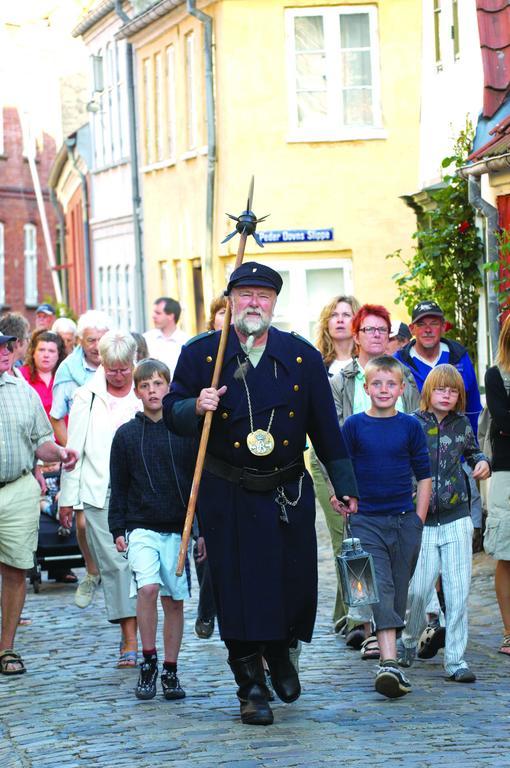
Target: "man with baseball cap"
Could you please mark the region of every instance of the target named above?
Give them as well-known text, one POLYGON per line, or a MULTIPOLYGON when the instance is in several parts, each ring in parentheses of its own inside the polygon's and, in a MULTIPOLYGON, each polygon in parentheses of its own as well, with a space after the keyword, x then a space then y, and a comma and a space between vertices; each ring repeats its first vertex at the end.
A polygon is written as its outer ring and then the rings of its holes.
POLYGON ((466 412, 476 436, 479 413, 482 408, 475 371, 466 348, 459 343, 443 337, 446 329, 446 321, 441 307, 435 301, 421 301, 413 309, 410 329, 414 338, 394 355, 410 369, 414 376, 420 392, 427 375, 437 364, 448 363, 454 366, 461 373, 466 389, 466 412))
POLYGON ((9 374, 12 349, 17 337, 0 334, 0 421, 3 444, 0 453, 0 572, 2 576, 1 601, 0 674, 9 675, 19 675, 26 671, 21 656, 13 649, 16 630, 25 600, 26 588, 26 570, 33 567, 33 553, 37 549, 40 488, 32 473, 35 459, 40 459, 46 462, 62 462, 63 468, 71 470, 79 457, 76 451, 57 446, 53 440, 52 429, 38 394, 25 380, 9 374))
POLYGON ((320 460, 325 464, 337 495, 352 512, 356 511, 357 487, 337 419, 328 378, 319 352, 296 333, 283 333, 270 325, 282 283, 281 275, 267 265, 248 261, 233 272, 226 290, 233 314, 218 389, 210 387, 220 333, 211 331, 194 338, 182 348, 169 395, 164 400, 164 417, 168 428, 182 435, 199 434, 206 411, 214 412, 198 503, 201 531, 205 537, 221 636, 228 650, 228 661, 237 683, 243 724, 266 725, 273 722, 264 675, 262 656, 268 663, 275 692, 283 702, 292 702, 300 696, 299 676, 288 655, 299 640, 311 641, 317 604, 317 562, 313 484, 302 459, 308 433, 320 460))
POLYGON ((36 311, 35 328, 37 330, 45 329, 46 330, 50 330, 56 318, 56 313, 55 309, 51 304, 43 303, 37 307, 36 311))

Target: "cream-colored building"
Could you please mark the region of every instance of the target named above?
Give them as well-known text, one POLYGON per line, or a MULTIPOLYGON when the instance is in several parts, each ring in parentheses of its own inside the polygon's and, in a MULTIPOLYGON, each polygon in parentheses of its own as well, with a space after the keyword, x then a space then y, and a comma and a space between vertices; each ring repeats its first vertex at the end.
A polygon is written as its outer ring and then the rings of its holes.
POLYGON ((223 290, 237 250, 237 239, 221 244, 234 225, 225 213, 239 214, 244 209, 250 178, 255 175, 254 212, 271 215, 260 227, 264 251, 250 237, 244 260, 262 260, 283 272, 284 286, 278 305, 278 324, 310 336, 320 309, 334 294, 353 293, 361 300, 393 306, 396 290, 391 278, 397 267, 384 256, 398 248, 411 249, 416 217, 401 204, 400 195, 418 187, 421 24, 421 0, 386 0, 374 3, 303 0, 218 0, 198 4, 211 20, 214 109, 207 110, 208 81, 204 43, 205 22, 190 15, 187 3, 174 0, 133 3, 136 15, 116 34, 134 45, 144 218, 144 247, 148 303, 161 294, 177 295, 184 307, 183 326, 191 333, 203 327, 204 310, 212 296, 223 290))

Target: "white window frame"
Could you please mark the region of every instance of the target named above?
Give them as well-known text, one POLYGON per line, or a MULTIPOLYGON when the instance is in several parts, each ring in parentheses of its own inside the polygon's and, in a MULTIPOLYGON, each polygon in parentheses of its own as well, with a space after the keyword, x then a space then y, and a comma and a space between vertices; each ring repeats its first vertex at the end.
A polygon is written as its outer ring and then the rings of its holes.
POLYGON ((6 296, 5 289, 5 251, 4 228, 4 223, 0 221, 0 308, 4 308, 6 296))
POLYGON ((198 144, 197 115, 196 82, 196 69, 195 54, 196 50, 195 41, 195 32, 193 31, 185 35, 185 71, 186 93, 186 147, 188 151, 196 151, 198 144))
POLYGON ((166 49, 166 74, 167 118, 167 156, 170 161, 175 161, 176 155, 176 137, 177 133, 176 118, 176 81, 175 77, 176 73, 175 62, 175 45, 169 45, 166 49))
POLYGON ((29 307, 37 306, 38 302, 37 275, 37 229, 36 225, 30 223, 24 225, 24 279, 25 305, 29 307))
POLYGON ((382 122, 378 16, 377 7, 368 5, 354 5, 352 6, 323 6, 286 9, 285 16, 289 124, 287 142, 337 141, 360 139, 379 139, 388 137, 382 122), (340 40, 339 17, 351 14, 367 14, 369 18, 372 86, 373 126, 346 126, 341 124, 341 110, 338 97, 341 92, 340 69, 340 40), (321 16, 324 21, 324 34, 326 57, 327 94, 328 104, 328 118, 326 127, 311 128, 299 126, 298 120, 296 82, 296 55, 294 26, 295 18, 303 16, 321 16))

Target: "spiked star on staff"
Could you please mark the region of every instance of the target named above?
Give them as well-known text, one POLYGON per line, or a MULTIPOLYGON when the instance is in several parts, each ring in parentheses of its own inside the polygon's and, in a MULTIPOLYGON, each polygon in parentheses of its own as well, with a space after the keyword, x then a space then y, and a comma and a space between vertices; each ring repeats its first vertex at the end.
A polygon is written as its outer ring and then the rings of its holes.
POLYGON ((254 178, 252 177, 247 203, 246 209, 237 217, 227 213, 226 215, 231 219, 237 222, 235 231, 226 236, 221 244, 226 243, 238 233, 247 237, 252 235, 259 246, 263 248, 264 246, 256 231, 257 224, 268 218, 269 214, 258 219, 251 208, 253 198, 254 178))

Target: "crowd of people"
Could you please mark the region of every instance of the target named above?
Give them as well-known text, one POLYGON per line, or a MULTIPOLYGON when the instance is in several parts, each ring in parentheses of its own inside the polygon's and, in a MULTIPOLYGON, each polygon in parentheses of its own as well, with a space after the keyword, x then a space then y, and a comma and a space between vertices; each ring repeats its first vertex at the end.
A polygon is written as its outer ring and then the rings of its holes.
MULTIPOLYGON (((2 576, 0 674, 17 676, 26 669, 14 644, 24 605, 27 570, 33 566, 40 512, 45 513, 50 481, 63 535, 74 527, 86 570, 74 593, 77 607, 86 608, 102 586, 107 620, 120 628, 117 667, 139 669, 134 695, 145 700, 156 696, 160 666, 157 645, 157 603, 160 598, 164 618, 161 686, 166 700, 185 697, 176 667, 183 634, 183 602, 192 593, 189 557, 182 577, 175 573, 202 425, 209 412, 212 418, 194 525, 192 553, 200 589, 195 629, 198 638, 211 638, 217 622, 235 681, 242 723, 266 726, 274 721, 270 702, 275 696, 288 703, 300 697, 299 658, 301 643, 312 639, 317 602, 316 498, 323 510, 335 558, 341 553, 347 515, 353 534, 372 557, 378 592, 377 603, 350 608, 339 577, 332 614, 333 628, 365 660, 376 659, 375 691, 391 699, 412 691, 406 668, 443 650, 446 680, 471 684, 477 679, 466 658, 473 533, 484 529, 479 483, 490 478, 484 548, 496 560, 495 587, 503 625, 502 654, 510 654, 510 317, 503 322, 496 359, 485 375, 487 406, 483 409, 473 364, 464 346, 445 336, 448 321, 434 300, 422 301, 413 309, 411 323, 392 322, 387 308, 343 295, 334 296, 318 317, 314 344, 294 333, 281 332, 270 323, 283 279, 268 266, 248 261, 232 273, 225 294, 212 301, 207 331, 190 340, 179 327, 181 307, 172 297, 157 298, 153 306, 153 328, 142 335, 114 329, 107 314, 91 309, 74 321, 57 315, 50 304, 38 306, 34 331, 22 315, 10 312, 0 317, 0 568, 2 576), (224 357, 218 387, 211 384, 223 324, 224 357), (476 439, 480 416, 485 430, 481 449, 476 439)), ((68 584, 79 581, 72 570, 59 566, 48 572, 48 577, 68 584)))

